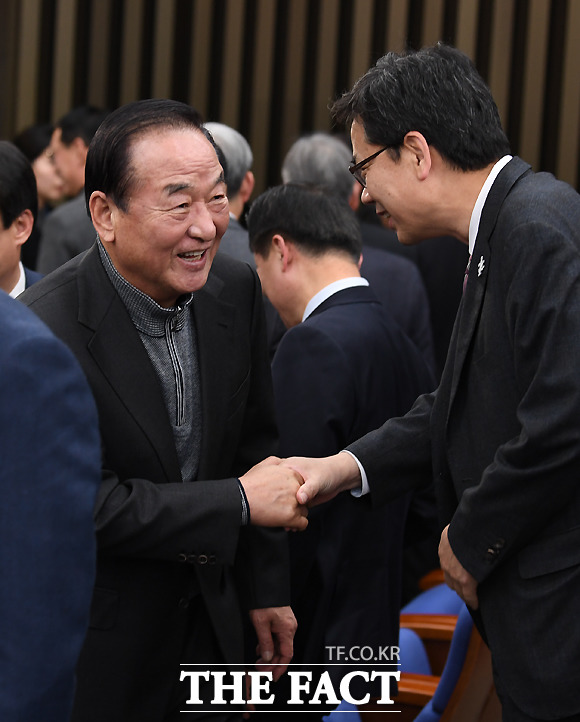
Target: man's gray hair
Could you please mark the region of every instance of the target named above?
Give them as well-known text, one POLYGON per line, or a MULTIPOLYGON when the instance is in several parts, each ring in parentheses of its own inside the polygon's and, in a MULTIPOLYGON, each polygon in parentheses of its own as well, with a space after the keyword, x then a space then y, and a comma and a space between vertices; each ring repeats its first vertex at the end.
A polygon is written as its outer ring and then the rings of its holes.
POLYGON ((282 179, 285 184, 290 182, 313 185, 321 187, 334 194, 344 201, 348 201, 353 189, 353 178, 348 169, 352 156, 350 149, 343 141, 327 133, 318 132, 299 138, 292 146, 285 157, 282 167, 282 179))
POLYGON ((253 162, 253 155, 247 140, 236 130, 224 124, 216 122, 206 122, 205 127, 209 131, 223 153, 227 166, 225 170, 225 179, 228 190, 228 196, 233 199, 238 193, 246 173, 251 169, 253 162))

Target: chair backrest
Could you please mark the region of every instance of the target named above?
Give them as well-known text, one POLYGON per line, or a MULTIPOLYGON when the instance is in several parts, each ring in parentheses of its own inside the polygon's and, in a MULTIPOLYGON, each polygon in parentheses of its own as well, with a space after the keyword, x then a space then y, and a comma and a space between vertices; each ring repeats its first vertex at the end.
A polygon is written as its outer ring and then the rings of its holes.
POLYGON ((451 643, 446 663, 435 693, 432 699, 432 706, 435 711, 442 714, 446 708, 464 667, 473 628, 473 621, 468 609, 464 603, 459 613, 457 622, 451 643))
POLYGON ((408 603, 401 610, 401 614, 453 614, 458 615, 464 604, 460 597, 449 587, 445 584, 439 584, 421 593, 408 603))
POLYGON ((431 675, 432 671, 431 666, 425 646, 417 633, 412 629, 401 627, 399 635, 399 647, 400 671, 419 674, 431 675))

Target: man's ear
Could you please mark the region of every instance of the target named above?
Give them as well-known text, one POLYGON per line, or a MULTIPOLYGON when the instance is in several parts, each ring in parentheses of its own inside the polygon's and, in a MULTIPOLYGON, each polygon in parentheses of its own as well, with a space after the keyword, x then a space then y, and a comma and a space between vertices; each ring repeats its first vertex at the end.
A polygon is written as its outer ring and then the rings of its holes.
POLYGON ((82 138, 78 136, 74 138, 69 147, 74 149, 76 156, 79 162, 83 164, 83 168, 86 162, 86 158, 88 153, 88 146, 82 138))
POLYGON ((99 237, 103 242, 111 242, 115 240, 115 230, 114 215, 119 212, 117 206, 110 200, 106 194, 101 191, 94 191, 89 200, 89 208, 92 222, 99 237))
POLYGON ((291 264, 293 263, 295 254, 295 247, 293 243, 279 234, 275 234, 272 239, 272 246, 270 252, 279 257, 282 265, 282 271, 286 272, 291 264))
POLYGON ((424 180, 428 177, 432 164, 432 160, 430 148, 424 136, 417 131, 410 131, 405 136, 403 142, 403 148, 410 152, 416 169, 418 180, 424 180))
POLYGON ((255 179, 252 171, 247 171, 242 181, 238 195, 242 200, 244 204, 248 201, 251 196, 254 189, 255 183, 255 179))
POLYGON ((360 206, 361 201, 362 187, 358 181, 354 180, 351 192, 349 196, 348 202, 351 209, 356 212, 360 206))
POLYGON ((22 246, 29 238, 34 225, 34 217, 30 209, 26 209, 14 219, 11 226, 15 243, 18 246, 22 246))

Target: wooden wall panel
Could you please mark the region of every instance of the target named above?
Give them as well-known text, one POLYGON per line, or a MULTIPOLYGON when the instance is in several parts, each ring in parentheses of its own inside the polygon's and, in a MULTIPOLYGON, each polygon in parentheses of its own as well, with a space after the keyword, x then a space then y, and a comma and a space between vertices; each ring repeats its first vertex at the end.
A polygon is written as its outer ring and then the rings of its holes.
POLYGON ((27 88, 30 92, 22 94, 20 102, 16 107, 16 124, 20 126, 24 125, 28 117, 35 117, 37 109, 37 97, 35 92, 40 42, 40 0, 23 0, 21 4, 21 18, 19 31, 16 88, 27 88))
POLYGON ((560 141, 557 162, 557 174, 560 178, 568 180, 575 179, 578 188, 578 169, 580 154, 580 97, 579 80, 580 58, 580 2, 569 2, 568 7, 568 16, 566 20, 565 59, 562 89, 561 120, 558 135, 560 141))
POLYGON ((386 42, 384 52, 390 51, 399 52, 404 50, 407 44, 407 22, 409 11, 409 0, 390 0, 389 5, 389 12, 387 34, 385 40, 386 42))
POLYGON ((501 7, 495 4, 492 22, 492 28, 488 82, 494 93, 494 97, 500 113, 504 127, 507 127, 507 117, 509 105, 510 81, 509 65, 512 48, 514 13, 514 0, 502 0, 501 7))
MULTIPOLYGON (((108 107, 108 95, 110 74, 108 49, 110 45, 111 5, 111 0, 103 0, 91 4, 91 41, 89 49, 89 75, 86 102, 97 107, 108 107)), ((68 105, 58 110, 54 108, 51 119, 55 121, 70 109, 71 105, 70 100, 68 105)))
POLYGON ((241 30, 244 24, 245 0, 228 0, 224 34, 224 64, 222 69, 221 88, 221 106, 222 110, 220 121, 233 127, 238 126, 238 111, 240 100, 243 51, 243 34, 241 30))
POLYGON ((444 0, 426 0, 423 7, 422 30, 421 45, 431 45, 441 40, 443 34, 444 0))
MULTIPOLYGON (((372 60, 369 56, 369 50, 372 41, 373 19, 374 4, 372 0, 354 0, 354 15, 352 29, 352 39, 350 57, 350 69, 347 86, 351 87, 356 80, 367 70, 372 60)), ((343 52, 340 47, 337 52, 343 52)))
POLYGON ((144 5, 143 0, 125 0, 125 17, 123 27, 122 52, 120 95, 120 104, 125 104, 139 99, 140 81, 140 59, 142 51, 143 37, 143 21, 144 5))
POLYGON ((477 32, 477 24, 479 4, 471 0, 459 0, 456 36, 453 41, 454 45, 474 59, 476 54, 477 32))
MULTIPOLYGON (((330 122, 328 111, 328 105, 334 96, 334 74, 336 66, 338 50, 338 34, 340 5, 339 0, 325 0, 321 5, 321 17, 317 47, 318 51, 316 67, 312 69, 315 74, 316 82, 316 88, 313 113, 314 127, 321 130, 329 130, 330 122)), ((339 50, 343 53, 343 47, 339 50)))
POLYGON ((77 3, 73 0, 59 0, 57 5, 55 37, 54 75, 52 79, 53 105, 53 112, 57 118, 69 110, 71 106, 74 75, 74 46, 77 3))
POLYGON ((190 101, 200 112, 203 116, 207 118, 208 106, 209 85, 214 79, 210 63, 210 48, 207 40, 210 36, 212 4, 213 0, 196 0, 194 11, 194 21, 191 46, 190 89, 190 101))
POLYGON ((172 35, 174 28, 175 0, 163 0, 163 3, 157 3, 156 24, 153 53, 154 53, 153 76, 152 96, 161 98, 170 96, 171 81, 173 69, 172 63, 173 55, 173 42, 172 35))
MULTIPOLYGON (((308 0, 292 0, 289 5, 286 55, 281 100, 283 107, 280 138, 281 147, 280 154, 281 159, 289 147, 301 134, 302 105, 301 100, 303 96, 305 64, 305 52, 307 40, 307 22, 308 0)), ((280 182, 280 175, 273 171, 269 182, 274 183, 280 182)))
POLYGON ((545 83, 545 69, 547 60, 549 17, 550 4, 549 0, 529 0, 530 8, 527 31, 527 50, 525 59, 524 92, 522 111, 522 128, 521 139, 518 152, 534 167, 538 167, 541 150, 542 126, 545 83))
POLYGON ((470 54, 491 87, 514 150, 538 169, 547 169, 576 186, 579 182, 580 146, 580 0, 3 0, 4 42, 0 50, 0 75, 3 79, 4 102, 0 111, 1 134, 7 138, 31 123, 53 121, 76 104, 87 103, 112 108, 134 99, 158 96, 178 98, 194 105, 205 118, 233 125, 247 137, 254 149, 257 190, 280 181, 279 166, 291 143, 302 133, 332 128, 327 106, 337 94, 347 88, 382 54, 445 39, 470 54))
POLYGON ((254 173, 258 188, 263 188, 267 185, 268 169, 268 163, 270 107, 272 72, 274 48, 274 38, 276 3, 269 0, 258 0, 258 10, 256 20, 256 38, 254 48, 255 53, 252 92, 252 108, 250 133, 248 139, 254 153, 254 173))

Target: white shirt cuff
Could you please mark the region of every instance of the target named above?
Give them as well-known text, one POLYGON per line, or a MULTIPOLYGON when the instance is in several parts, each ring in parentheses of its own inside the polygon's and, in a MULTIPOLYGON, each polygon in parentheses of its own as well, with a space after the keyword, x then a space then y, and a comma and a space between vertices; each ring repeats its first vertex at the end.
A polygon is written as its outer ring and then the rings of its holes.
POLYGON ((368 494, 370 490, 366 473, 363 467, 357 457, 348 450, 343 450, 339 453, 346 453, 350 455, 355 461, 359 469, 361 476, 361 488, 352 489, 350 492, 353 497, 359 497, 368 494))

